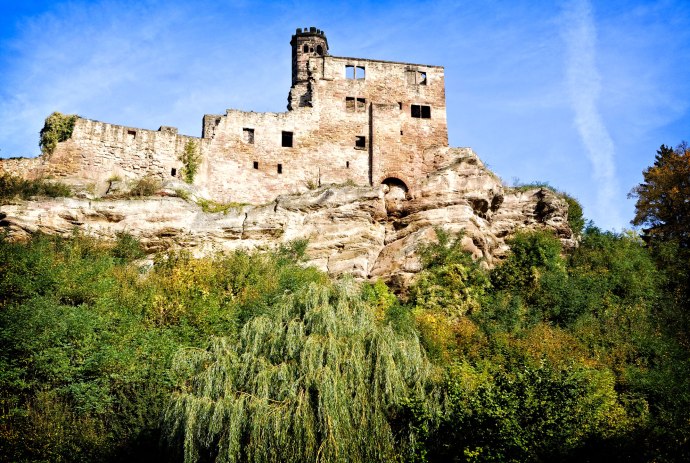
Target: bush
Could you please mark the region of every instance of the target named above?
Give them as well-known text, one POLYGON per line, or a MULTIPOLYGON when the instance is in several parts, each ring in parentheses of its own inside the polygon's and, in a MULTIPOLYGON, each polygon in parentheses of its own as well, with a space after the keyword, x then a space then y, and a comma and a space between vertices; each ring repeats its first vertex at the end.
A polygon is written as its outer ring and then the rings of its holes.
POLYGON ((78 115, 64 115, 58 112, 54 112, 45 119, 44 127, 40 130, 40 138, 39 145, 43 154, 50 156, 53 153, 59 142, 63 142, 71 137, 78 115))
POLYGON ((192 184, 201 164, 202 158, 197 145, 194 141, 190 140, 185 144, 183 152, 177 157, 183 164, 182 174, 185 182, 189 184, 192 184))
POLYGON ((137 181, 129 192, 129 196, 134 197, 143 197, 152 196, 160 190, 161 186, 161 182, 157 179, 153 177, 148 176, 142 178, 137 181))
POLYGON ((68 197, 73 194, 69 186, 63 183, 56 181, 42 179, 30 180, 26 180, 21 177, 6 173, 0 176, 0 201, 6 201, 14 198, 27 199, 35 196, 60 197, 68 197))

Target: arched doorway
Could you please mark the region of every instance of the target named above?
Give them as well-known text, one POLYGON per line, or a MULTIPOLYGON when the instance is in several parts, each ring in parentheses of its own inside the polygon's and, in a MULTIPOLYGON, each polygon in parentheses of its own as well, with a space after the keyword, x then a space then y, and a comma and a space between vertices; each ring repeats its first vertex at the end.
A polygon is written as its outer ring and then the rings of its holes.
POLYGON ((404 206, 408 198, 409 189, 403 181, 395 177, 388 177, 382 181, 386 211, 389 216, 399 217, 403 215, 405 207, 404 206))

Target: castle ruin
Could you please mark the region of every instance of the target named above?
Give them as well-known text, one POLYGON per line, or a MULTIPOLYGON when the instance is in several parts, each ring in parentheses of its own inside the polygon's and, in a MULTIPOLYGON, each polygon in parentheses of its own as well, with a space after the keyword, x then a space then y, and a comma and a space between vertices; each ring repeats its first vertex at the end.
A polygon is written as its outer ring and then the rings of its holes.
POLYGON ((228 109, 224 115, 204 115, 201 137, 182 135, 173 127, 162 126, 156 131, 110 124, 83 118, 77 119, 71 138, 58 144, 54 154, 24 161, 34 164, 6 161, 0 169, 64 179, 78 179, 103 186, 110 177, 129 181, 151 175, 164 180, 180 175, 182 166, 179 158, 189 140, 195 142, 203 161, 193 183, 202 195, 223 202, 264 203, 281 194, 300 192, 323 184, 394 185, 408 197, 414 196, 416 180, 437 169, 458 153, 448 149, 444 76, 444 67, 368 59, 331 56, 325 33, 314 27, 297 29, 290 42, 292 49, 292 85, 289 93, 287 111, 282 113, 260 113, 228 109))

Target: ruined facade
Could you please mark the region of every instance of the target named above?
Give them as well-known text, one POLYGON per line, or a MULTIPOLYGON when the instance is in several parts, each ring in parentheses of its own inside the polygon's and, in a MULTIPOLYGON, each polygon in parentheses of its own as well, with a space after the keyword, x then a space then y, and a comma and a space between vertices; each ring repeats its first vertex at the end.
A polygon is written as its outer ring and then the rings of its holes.
POLYGON ((229 202, 264 203, 280 194, 298 192, 324 184, 354 183, 358 185, 394 184, 409 197, 414 197, 416 181, 445 164, 454 154, 448 147, 443 67, 357 58, 330 56, 327 37, 321 29, 298 29, 292 37, 292 84, 288 98, 288 111, 281 113, 259 113, 228 109, 225 114, 203 116, 202 137, 181 136, 173 127, 162 127, 157 131, 127 127, 78 118, 71 139, 61 143, 49 158, 43 156, 13 168, 65 179, 76 178, 99 185, 114 177, 130 180, 155 175, 163 180, 180 175, 183 166, 178 159, 188 141, 194 141, 202 156, 202 164, 194 182, 201 194, 218 201, 229 202))

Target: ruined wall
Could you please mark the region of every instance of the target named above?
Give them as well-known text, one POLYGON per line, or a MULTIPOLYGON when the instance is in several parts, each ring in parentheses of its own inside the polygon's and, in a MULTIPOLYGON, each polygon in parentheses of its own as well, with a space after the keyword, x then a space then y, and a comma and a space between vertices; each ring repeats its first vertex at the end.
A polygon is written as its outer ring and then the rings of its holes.
POLYGON ((219 201, 261 204, 270 201, 280 194, 301 192, 325 184, 354 183, 360 185, 378 185, 390 178, 401 180, 413 198, 417 181, 446 162, 448 141, 445 100, 444 71, 442 67, 328 55, 328 44, 324 32, 312 27, 298 30, 292 38, 292 86, 289 97, 289 110, 284 113, 261 113, 228 109, 224 115, 204 115, 201 138, 179 135, 176 128, 162 127, 157 131, 134 128, 78 118, 71 140, 60 143, 51 157, 42 159, 38 167, 21 167, 35 174, 68 179, 72 178, 102 183, 115 176, 128 181, 150 175, 163 179, 179 176, 182 166, 178 159, 189 139, 197 142, 203 161, 194 182, 202 194, 219 201))

